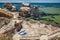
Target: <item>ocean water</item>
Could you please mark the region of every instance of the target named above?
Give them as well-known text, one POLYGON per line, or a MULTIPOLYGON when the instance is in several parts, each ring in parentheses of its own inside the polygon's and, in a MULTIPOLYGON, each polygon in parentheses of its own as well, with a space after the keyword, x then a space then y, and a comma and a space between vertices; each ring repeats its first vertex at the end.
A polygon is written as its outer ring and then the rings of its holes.
MULTIPOLYGON (((40 7, 53 7, 60 8, 60 3, 30 3, 31 6, 36 5, 40 7)), ((15 6, 16 6, 18 12, 18 8, 19 10, 22 5, 22 3, 10 3, 15 6)), ((0 3, 0 8, 4 8, 4 3, 0 3)))
MULTIPOLYGON (((60 3, 30 3, 30 5, 36 5, 44 7, 60 7, 60 3)), ((23 6, 22 5, 22 3, 12 3, 12 5, 19 7, 23 6)), ((0 3, 0 7, 3 8, 4 7, 4 3, 0 3)))

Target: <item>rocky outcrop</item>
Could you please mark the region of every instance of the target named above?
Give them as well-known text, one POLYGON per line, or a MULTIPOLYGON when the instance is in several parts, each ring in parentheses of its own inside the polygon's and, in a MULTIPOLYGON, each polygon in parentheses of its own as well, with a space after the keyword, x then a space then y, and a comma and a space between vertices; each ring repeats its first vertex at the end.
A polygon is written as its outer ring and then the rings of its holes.
POLYGON ((5 25, 9 23, 10 19, 4 17, 0 17, 0 28, 1 28, 5 25))
POLYGON ((30 9, 29 5, 30 7, 29 3, 22 3, 22 7, 21 7, 19 12, 19 16, 26 17, 26 18, 30 16, 30 9))
POLYGON ((4 9, 5 8, 11 11, 12 7, 12 4, 10 3, 5 3, 4 5, 4 9))
MULTIPOLYGON (((13 40, 16 40, 20 38, 21 39, 40 39, 40 36, 45 35, 52 34, 57 30, 60 29, 60 28, 52 26, 53 25, 47 25, 38 21, 33 20, 29 19, 22 19, 22 23, 23 29, 28 33, 26 35, 22 35, 17 33, 13 36, 13 40)), ((60 31, 60 30, 59 30, 59 31, 60 31)))
POLYGON ((12 10, 10 11, 16 11, 16 6, 12 6, 12 10))
POLYGON ((60 29, 60 28, 52 26, 53 25, 48 25, 35 20, 23 18, 19 18, 21 19, 12 19, 8 25, 4 26, 0 29, 0 33, 3 33, 7 31, 11 31, 9 30, 14 31, 11 29, 14 29, 14 25, 16 21, 19 22, 23 23, 21 25, 23 26, 22 30, 23 29, 28 33, 25 35, 18 34, 18 32, 14 35, 13 36, 13 40, 16 40, 20 38, 21 39, 39 39, 41 35, 46 35, 54 33, 56 30, 60 29))
POLYGON ((13 16, 11 12, 10 12, 6 9, 0 9, 0 17, 12 18, 12 16, 13 16))

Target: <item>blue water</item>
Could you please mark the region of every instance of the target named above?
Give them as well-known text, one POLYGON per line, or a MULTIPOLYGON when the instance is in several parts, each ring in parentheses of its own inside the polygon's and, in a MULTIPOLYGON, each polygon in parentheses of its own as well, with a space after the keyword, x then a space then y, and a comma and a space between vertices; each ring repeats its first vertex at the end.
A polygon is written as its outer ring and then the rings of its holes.
MULTIPOLYGON (((60 7, 60 3, 30 3, 30 5, 36 5, 46 7, 60 7)), ((21 7, 23 5, 20 3, 12 3, 12 5, 14 5, 18 7, 21 7)), ((0 7, 3 8, 4 7, 4 3, 0 3, 0 7)))
MULTIPOLYGON (((12 5, 16 6, 17 12, 18 10, 18 8, 19 10, 22 5, 21 3, 12 3, 12 5)), ((0 8, 4 8, 4 3, 0 3, 0 8)))
MULTIPOLYGON (((60 8, 60 3, 30 3, 30 5, 36 5, 40 7, 55 7, 60 8)), ((18 8, 19 10, 22 5, 22 3, 10 3, 13 5, 17 7, 17 10, 18 12, 18 8)), ((0 8, 4 8, 4 3, 0 3, 0 8)))

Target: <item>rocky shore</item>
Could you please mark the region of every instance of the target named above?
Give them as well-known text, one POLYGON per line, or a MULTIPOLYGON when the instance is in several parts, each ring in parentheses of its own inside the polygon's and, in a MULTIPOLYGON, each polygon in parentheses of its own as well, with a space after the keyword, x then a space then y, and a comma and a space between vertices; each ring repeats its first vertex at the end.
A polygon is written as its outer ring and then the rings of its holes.
MULTIPOLYGON (((19 18, 19 19, 17 18, 16 19, 11 19, 9 24, 9 23, 1 28, 0 28, 0 32, 2 34, 2 33, 5 33, 7 31, 8 32, 8 31, 10 32, 13 31, 14 28, 15 21, 19 21, 20 23, 22 23, 22 27, 24 27, 22 29, 24 29, 27 33, 26 35, 19 35, 18 33, 16 33, 13 35, 13 40, 16 40, 20 38, 20 39, 40 39, 40 38, 42 35, 49 35, 49 34, 53 34, 55 31, 57 32, 60 31, 60 30, 59 30, 60 28, 57 27, 55 27, 49 24, 49 25, 42 23, 40 21, 37 21, 32 19, 29 19, 29 18, 19 18), (58 31, 55 30, 58 30, 58 31)), ((57 36, 57 35, 56 36, 57 36)), ((54 36, 55 37, 55 36, 54 36)))
MULTIPOLYGON (((13 40, 20 40, 20 39, 25 39, 28 40, 29 38, 30 40, 35 40, 35 39, 38 39, 38 40, 44 40, 45 38, 47 40, 55 37, 60 35, 60 28, 59 27, 52 26, 51 24, 45 24, 46 23, 40 22, 41 21, 33 20, 33 19, 26 18, 19 15, 19 13, 21 13, 23 9, 23 13, 25 13, 25 11, 27 12, 29 12, 29 11, 26 11, 29 10, 29 6, 27 10, 24 10, 24 9, 26 9, 27 7, 26 8, 25 7, 22 7, 22 8, 20 12, 12 12, 6 9, 0 9, 0 15, 1 17, 0 17, 0 34, 2 34, 3 35, 4 34, 4 35, 7 34, 7 32, 11 32, 11 34, 10 35, 12 35, 12 36, 10 36, 12 40, 13 39, 13 40), (14 25, 17 24, 17 26, 14 25), (22 33, 20 32, 22 30, 22 33), (24 34, 25 31, 25 34, 24 34), (23 27, 21 28, 21 27, 23 27), (20 28, 20 29, 19 28, 20 28), (19 29, 19 30, 18 30, 19 29), (18 30, 18 31, 17 30, 18 30)), ((25 6, 25 5, 22 5, 25 6)), ((24 16, 24 14, 23 15, 24 16)), ((15 8, 14 8, 15 9, 15 8)))

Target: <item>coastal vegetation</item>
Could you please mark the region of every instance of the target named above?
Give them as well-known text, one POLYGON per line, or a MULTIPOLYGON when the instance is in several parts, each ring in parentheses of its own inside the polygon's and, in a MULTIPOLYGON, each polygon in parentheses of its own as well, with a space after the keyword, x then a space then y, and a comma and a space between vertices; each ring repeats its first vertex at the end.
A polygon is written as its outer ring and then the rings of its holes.
MULTIPOLYGON (((45 23, 50 24, 60 27, 60 8, 48 7, 44 7, 42 8, 43 7, 39 8, 40 12, 41 16, 40 14, 40 19, 39 20, 43 22, 47 22, 45 23), (51 24, 51 22, 52 22, 52 23, 51 24)), ((32 19, 33 19, 33 16, 29 17, 32 19)), ((38 14, 38 13, 39 12, 35 13, 38 14)), ((36 11, 35 10, 35 12, 36 12, 36 11)))
POLYGON ((56 25, 54 26, 59 26, 60 28, 60 8, 53 8, 49 7, 47 8, 43 8, 41 9, 40 7, 41 10, 47 14, 47 16, 42 16, 42 19, 46 21, 51 22, 52 25, 52 23, 56 25), (51 15, 48 15, 49 14, 51 15))

